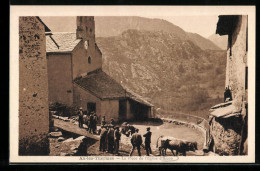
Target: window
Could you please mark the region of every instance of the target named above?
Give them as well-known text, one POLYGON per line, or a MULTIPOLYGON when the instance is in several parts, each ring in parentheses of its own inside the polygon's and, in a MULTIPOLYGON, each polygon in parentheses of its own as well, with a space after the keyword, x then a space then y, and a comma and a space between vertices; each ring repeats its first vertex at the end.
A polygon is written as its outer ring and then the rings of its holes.
POLYGON ((88 59, 88 63, 91 64, 91 57, 89 55, 88 59))
POLYGON ((86 31, 88 31, 88 27, 86 27, 86 31))
POLYGON ((90 32, 92 32, 92 29, 90 27, 90 32))
POLYGON ((84 45, 85 49, 88 49, 89 45, 89 40, 88 40, 84 42, 84 45))

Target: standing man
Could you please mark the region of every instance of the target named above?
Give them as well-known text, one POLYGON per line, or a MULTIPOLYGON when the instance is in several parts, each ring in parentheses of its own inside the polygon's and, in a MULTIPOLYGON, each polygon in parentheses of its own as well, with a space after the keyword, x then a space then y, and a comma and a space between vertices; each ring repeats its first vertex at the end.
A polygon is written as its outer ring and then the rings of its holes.
POLYGON ((147 156, 149 156, 149 154, 152 154, 150 145, 151 143, 151 137, 152 133, 150 131, 150 127, 147 127, 147 133, 142 136, 145 137, 145 148, 147 156))
POLYGON ((93 122, 94 118, 93 113, 91 113, 89 119, 89 133, 93 132, 93 124, 94 126, 93 122))
POLYGON ((103 153, 106 149, 106 144, 107 134, 108 130, 107 132, 107 127, 103 126, 101 126, 100 140, 100 144, 99 151, 103 151, 103 153))
POLYGON ((94 113, 93 118, 93 133, 96 134, 97 125, 98 119, 96 113, 94 113))
POLYGON ((78 113, 79 120, 78 118, 79 126, 81 129, 83 126, 83 111, 81 106, 78 113))
POLYGON ((111 118, 111 120, 110 124, 114 127, 115 126, 115 122, 113 118, 111 118))
POLYGON ((114 144, 115 148, 115 153, 118 157, 119 154, 118 152, 119 150, 119 142, 121 137, 121 133, 119 131, 119 126, 116 126, 115 129, 114 137, 114 141, 115 145, 114 144))
POLYGON ((109 127, 110 127, 107 134, 107 152, 112 153, 113 153, 114 149, 114 126, 110 125, 109 127))
POLYGON ((101 122, 101 126, 105 126, 106 125, 105 116, 103 116, 101 122))
POLYGON ((134 150, 135 150, 135 146, 136 147, 138 151, 138 155, 141 156, 140 147, 142 143, 142 136, 138 133, 139 131, 139 129, 136 129, 134 134, 132 135, 131 139, 132 149, 129 156, 131 156, 134 150))

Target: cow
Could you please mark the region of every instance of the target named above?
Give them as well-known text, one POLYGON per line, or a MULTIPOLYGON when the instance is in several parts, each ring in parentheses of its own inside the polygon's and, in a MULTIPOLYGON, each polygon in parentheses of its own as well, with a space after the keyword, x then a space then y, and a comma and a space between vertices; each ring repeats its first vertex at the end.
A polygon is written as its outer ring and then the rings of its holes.
POLYGON ((194 152, 199 149, 197 147, 197 142, 195 141, 191 142, 189 141, 184 142, 187 144, 188 151, 194 151, 194 152))
POLYGON ((181 141, 179 141, 176 139, 172 137, 166 136, 167 137, 161 136, 157 139, 157 142, 156 147, 159 149, 160 155, 166 155, 166 150, 169 149, 170 149, 172 153, 174 156, 177 155, 179 150, 181 151, 180 149, 180 145, 181 141), (177 151, 176 152, 176 154, 174 154, 173 150, 177 151))
POLYGON ((186 156, 186 151, 193 151, 197 150, 197 142, 191 142, 183 140, 177 139, 173 137, 165 136, 167 137, 161 136, 157 139, 157 142, 156 147, 159 148, 160 155, 166 155, 166 150, 169 148, 174 156, 180 154, 186 156), (176 154, 172 151, 175 150, 176 152, 176 154))

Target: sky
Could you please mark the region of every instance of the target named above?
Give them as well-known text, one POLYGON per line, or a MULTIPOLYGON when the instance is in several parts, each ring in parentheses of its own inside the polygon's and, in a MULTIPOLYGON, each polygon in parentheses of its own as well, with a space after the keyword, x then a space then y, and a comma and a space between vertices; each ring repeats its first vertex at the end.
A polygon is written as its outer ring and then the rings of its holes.
MULTIPOLYGON (((157 18, 166 20, 180 27, 184 30, 188 32, 196 33, 206 38, 215 33, 216 29, 216 25, 218 20, 218 16, 217 15, 215 16, 142 16, 140 17, 153 18, 157 18)), ((52 21, 51 17, 41 17, 46 24, 49 25, 50 23, 50 26, 54 24, 58 24, 64 21, 59 21, 58 17, 54 17, 52 21)), ((62 27, 69 27, 68 25, 64 26, 65 25, 59 25, 62 27)), ((61 30, 65 30, 67 28, 60 28, 61 30)), ((55 28, 59 28, 58 26, 55 28)))
POLYGON ((190 32, 199 34, 204 37, 207 38, 211 35, 215 33, 216 29, 216 25, 218 21, 218 17, 217 15, 215 16, 172 16, 152 17, 146 17, 149 18, 158 18, 166 20, 180 27, 187 32, 190 32))

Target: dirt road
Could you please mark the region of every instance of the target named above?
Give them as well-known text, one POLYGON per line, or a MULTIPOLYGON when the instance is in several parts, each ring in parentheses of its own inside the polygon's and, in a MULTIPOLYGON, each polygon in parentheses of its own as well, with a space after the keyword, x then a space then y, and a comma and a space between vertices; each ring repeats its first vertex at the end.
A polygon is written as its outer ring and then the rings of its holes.
MULTIPOLYGON (((197 141, 198 145, 198 149, 201 150, 203 146, 204 140, 204 138, 201 132, 195 129, 184 127, 186 126, 179 125, 175 125, 171 123, 157 124, 149 122, 145 122, 139 123, 135 122, 130 124, 132 125, 140 130, 139 133, 143 134, 146 132, 146 128, 149 126, 151 128, 152 136, 151 142, 151 146, 153 153, 153 155, 157 155, 159 153, 157 148, 156 147, 157 138, 161 135, 170 136, 181 139, 192 141, 197 141)), ((76 134, 83 135, 92 139, 95 140, 88 148, 87 150, 88 155, 99 156, 109 156, 114 155, 109 153, 99 151, 99 136, 90 134, 84 129, 78 127, 77 122, 74 123, 70 122, 66 122, 56 119, 55 118, 54 124, 55 126, 64 130, 72 132, 76 134)), ((127 136, 123 135, 121 137, 119 154, 123 156, 128 156, 131 149, 130 137, 125 137, 127 136)), ((145 151, 142 147, 141 150, 142 155, 145 155, 145 151)), ((137 156, 137 151, 133 152, 133 156, 137 156)))

